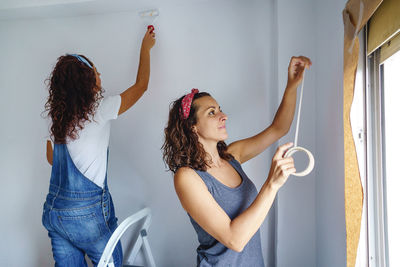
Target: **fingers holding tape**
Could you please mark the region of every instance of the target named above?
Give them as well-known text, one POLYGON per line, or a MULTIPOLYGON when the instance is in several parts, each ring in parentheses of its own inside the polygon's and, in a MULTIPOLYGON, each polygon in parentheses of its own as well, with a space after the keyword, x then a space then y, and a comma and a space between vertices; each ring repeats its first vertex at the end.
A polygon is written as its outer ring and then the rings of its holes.
POLYGON ((314 158, 311 152, 308 150, 304 148, 300 147, 292 147, 285 153, 284 158, 289 157, 295 153, 299 151, 305 152, 307 155, 309 159, 309 163, 307 167, 304 171, 296 173, 291 174, 297 176, 305 176, 307 175, 313 170, 315 162, 314 158))

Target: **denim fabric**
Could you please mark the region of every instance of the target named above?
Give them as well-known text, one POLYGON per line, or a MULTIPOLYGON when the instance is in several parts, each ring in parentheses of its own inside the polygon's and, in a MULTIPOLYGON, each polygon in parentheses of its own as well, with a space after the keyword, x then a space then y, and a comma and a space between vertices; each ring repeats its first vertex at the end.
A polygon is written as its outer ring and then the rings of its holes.
MULTIPOLYGON (((117 227, 117 219, 115 216, 113 202, 107 186, 107 175, 104 188, 101 188, 87 178, 77 169, 72 160, 65 144, 54 144, 53 164, 48 195, 44 204, 42 220, 44 227, 48 230, 48 234, 51 240, 53 255, 55 262, 55 266, 64 266, 73 267, 87 266, 84 257, 86 253, 96 267, 109 238, 117 227)), ((113 253, 113 258, 115 266, 121 266, 123 257, 121 244, 119 242, 113 253)))

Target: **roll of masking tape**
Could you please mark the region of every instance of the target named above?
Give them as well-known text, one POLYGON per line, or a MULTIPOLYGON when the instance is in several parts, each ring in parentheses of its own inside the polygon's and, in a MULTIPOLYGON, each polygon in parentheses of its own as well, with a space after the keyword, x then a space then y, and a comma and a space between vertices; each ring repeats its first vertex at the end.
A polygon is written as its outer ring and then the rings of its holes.
POLYGON ((307 155, 309 159, 309 163, 307 167, 304 171, 298 173, 294 173, 291 175, 300 176, 305 176, 307 175, 313 170, 314 166, 314 158, 311 152, 305 148, 296 146, 291 148, 286 152, 284 158, 289 157, 295 153, 299 151, 305 152, 307 155))

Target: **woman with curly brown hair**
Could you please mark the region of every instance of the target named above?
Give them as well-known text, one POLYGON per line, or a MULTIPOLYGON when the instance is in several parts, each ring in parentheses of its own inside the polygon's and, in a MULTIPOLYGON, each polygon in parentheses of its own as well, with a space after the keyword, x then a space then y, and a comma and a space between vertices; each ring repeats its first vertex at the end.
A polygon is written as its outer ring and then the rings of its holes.
MULTIPOLYGON (((107 186, 107 174, 108 148, 110 132, 110 123, 136 103, 147 89, 150 72, 150 51, 155 43, 155 33, 150 28, 143 37, 136 83, 119 95, 103 97, 101 85, 100 75, 92 62, 83 55, 69 54, 59 57, 55 67, 49 79, 49 96, 46 105, 46 109, 52 122, 51 129, 51 136, 54 142, 54 153, 50 141, 47 142, 47 158, 52 167, 49 190, 43 210, 42 222, 51 240, 53 255, 56 266, 87 266, 85 259, 85 253, 96 266, 111 235, 118 225, 114 212, 113 202, 107 186)), ((113 253, 114 266, 121 266, 123 258, 121 244, 119 243, 113 253)))
POLYGON ((253 158, 288 132, 293 119, 296 102, 296 90, 303 77, 305 67, 309 68, 311 61, 305 57, 292 57, 288 70, 288 79, 286 89, 280 106, 271 125, 255 136, 234 142, 227 146, 224 141, 228 137, 225 125, 227 117, 222 111, 216 100, 207 93, 203 92, 199 93, 197 89, 173 102, 170 110, 168 123, 165 129, 165 141, 163 145, 164 160, 174 174, 174 185, 182 206, 187 212, 198 237, 200 244, 197 250, 197 266, 246 266, 259 267, 264 266, 260 239, 259 228, 264 220, 274 200, 278 190, 286 181, 289 175, 295 172, 293 157, 284 158, 284 153, 293 144, 289 143, 280 146, 273 157, 268 177, 258 193, 254 185, 241 168, 241 164, 253 158))

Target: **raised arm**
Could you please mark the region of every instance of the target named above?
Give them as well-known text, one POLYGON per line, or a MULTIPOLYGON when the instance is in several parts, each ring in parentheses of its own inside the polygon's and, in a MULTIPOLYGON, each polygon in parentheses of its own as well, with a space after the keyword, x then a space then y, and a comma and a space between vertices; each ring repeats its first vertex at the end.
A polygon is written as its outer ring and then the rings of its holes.
POLYGON ((307 57, 299 56, 301 57, 292 57, 288 69, 288 79, 286 88, 282 100, 271 125, 261 132, 254 136, 231 143, 228 147, 228 152, 234 156, 240 163, 244 163, 264 151, 264 150, 283 136, 289 131, 294 115, 296 106, 297 88, 303 78, 304 69, 310 67, 312 63, 307 57))
POLYGON ((136 83, 130 87, 120 94, 121 98, 121 105, 118 114, 119 115, 123 113, 135 104, 137 101, 144 93, 147 89, 149 80, 150 72, 150 49, 154 46, 155 42, 155 33, 150 29, 148 29, 143 39, 140 54, 140 58, 138 70, 137 74, 136 83))
POLYGON ((191 168, 180 168, 176 173, 174 177, 174 182, 176 191, 182 206, 201 227, 222 244, 231 249, 238 252, 242 251, 245 246, 260 227, 273 203, 277 192, 282 185, 286 182, 287 178, 290 174, 295 172, 293 158, 283 158, 283 153, 293 144, 286 144, 278 148, 271 163, 271 168, 267 179, 253 203, 242 213, 232 220, 218 204, 209 192, 206 186, 199 176, 191 168))

